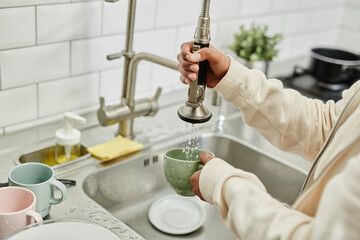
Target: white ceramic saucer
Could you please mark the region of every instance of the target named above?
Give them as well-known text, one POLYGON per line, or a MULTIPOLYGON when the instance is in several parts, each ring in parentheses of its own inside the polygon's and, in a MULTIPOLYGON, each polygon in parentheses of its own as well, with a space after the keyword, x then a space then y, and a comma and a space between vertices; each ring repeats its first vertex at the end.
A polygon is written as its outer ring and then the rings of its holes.
POLYGON ((44 221, 44 225, 38 225, 36 224, 32 227, 28 227, 24 230, 14 233, 4 239, 11 240, 37 240, 41 239, 62 240, 78 240, 82 239, 91 240, 98 240, 102 239, 111 240, 119 240, 119 237, 109 230, 105 228, 91 223, 81 222, 58 222, 49 220, 49 222, 44 221))
POLYGON ((166 233, 177 235, 190 233, 196 230, 202 226, 205 220, 205 212, 203 208, 200 203, 200 199, 193 197, 184 197, 174 194, 168 195, 158 199, 151 206, 148 212, 148 217, 153 226, 162 231, 166 233))

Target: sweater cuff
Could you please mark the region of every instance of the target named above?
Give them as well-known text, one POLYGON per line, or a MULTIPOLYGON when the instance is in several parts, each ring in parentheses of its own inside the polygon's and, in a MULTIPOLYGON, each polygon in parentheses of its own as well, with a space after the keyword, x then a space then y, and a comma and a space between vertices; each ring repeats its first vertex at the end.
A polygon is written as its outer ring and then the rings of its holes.
POLYGON ((214 204, 220 201, 222 188, 224 184, 229 178, 233 177, 237 177, 242 178, 246 182, 255 184, 258 188, 266 192, 265 187, 257 177, 257 176, 249 172, 246 172, 240 169, 236 169, 231 165, 219 158, 215 158, 210 161, 203 167, 200 175, 199 184, 200 191, 205 200, 209 203, 214 204))
POLYGON ((235 168, 218 158, 215 158, 210 161, 203 167, 200 175, 199 184, 200 191, 202 195, 206 201, 212 204, 214 204, 213 197, 215 190, 216 184, 220 181, 226 181, 222 178, 231 174, 235 168))

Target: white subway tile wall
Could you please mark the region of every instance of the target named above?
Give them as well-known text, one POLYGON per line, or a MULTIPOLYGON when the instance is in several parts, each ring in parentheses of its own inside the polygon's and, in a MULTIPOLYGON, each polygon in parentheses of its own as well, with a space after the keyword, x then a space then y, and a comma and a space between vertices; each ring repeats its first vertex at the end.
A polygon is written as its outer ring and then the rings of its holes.
POLYGON ((100 96, 104 97, 106 101, 106 103, 117 102, 115 103, 120 103, 121 96, 122 92, 122 85, 123 69, 121 68, 116 68, 118 69, 113 69, 105 71, 101 72, 100 80, 101 78, 100 87, 100 96))
POLYGON ((293 12, 285 13, 284 22, 284 26, 283 33, 286 35, 296 34, 303 33, 312 29, 312 27, 310 24, 312 15, 310 11, 301 11, 297 12, 293 12))
MULTIPOLYGON (((151 96, 156 92, 151 91, 151 81, 148 81, 150 75, 151 78, 153 64, 143 61, 139 63, 138 68, 139 69, 141 69, 141 71, 137 71, 136 83, 135 90, 135 98, 138 99, 143 97, 147 97, 151 96)), ((156 80, 153 81, 157 82, 156 80)))
POLYGON ((289 11, 295 11, 300 8, 301 4, 301 1, 287 0, 273 0, 272 7, 273 12, 277 12, 279 13, 289 11))
POLYGON ((281 15, 275 14, 277 15, 273 15, 261 17, 256 18, 256 22, 259 24, 266 24, 269 26, 268 33, 271 35, 282 32, 282 28, 284 19, 283 15, 281 15))
POLYGON ((233 41, 233 36, 235 32, 239 32, 239 29, 240 25, 243 25, 247 27, 247 28, 250 27, 251 23, 254 19, 250 18, 246 18, 244 19, 239 19, 223 22, 220 27, 217 24, 217 28, 214 28, 215 32, 213 31, 212 35, 214 39, 214 44, 216 44, 216 46, 223 46, 221 47, 227 50, 232 43, 233 41))
MULTIPOLYGON (((194 27, 192 26, 184 26, 186 27, 182 27, 178 28, 177 33, 178 31, 178 36, 176 40, 177 42, 175 45, 175 51, 180 52, 181 44, 185 42, 193 40, 194 34, 194 27)), ((215 41, 213 33, 214 33, 214 29, 216 29, 216 26, 215 28, 213 24, 210 28, 211 28, 212 40, 211 38, 212 44, 215 44, 215 41)))
MULTIPOLYGON (((339 27, 341 23, 340 18, 341 20, 342 9, 338 9, 330 8, 326 8, 312 11, 311 21, 310 26, 315 30, 329 30, 334 29, 334 27, 338 28, 339 27)), ((360 20, 359 23, 360 25, 360 20)))
POLYGON ((16 7, 23 6, 36 5, 43 4, 60 3, 71 2, 71 0, 1 0, 0 3, 0 7, 16 7))
MULTIPOLYGON (((103 26, 103 33, 104 35, 124 33, 126 32, 127 22, 127 7, 128 1, 119 1, 115 3, 104 3, 103 26)), ((156 0, 139 0, 136 9, 136 15, 135 27, 136 31, 149 30, 155 28, 156 14, 156 10, 157 4, 156 0)))
POLYGON ((9 50, 0 51, 0 69, 1 90, 15 87, 19 87, 30 84, 35 84, 39 82, 65 77, 69 76, 70 53, 69 42, 64 42, 60 43, 56 43, 47 45, 40 45, 32 47, 20 48, 9 50))
MULTIPOLYGON (((211 4, 211 11, 210 9, 211 15, 211 21, 216 21, 229 19, 233 19, 238 17, 240 4, 241 4, 241 1, 237 0, 226 0, 226 2, 224 5, 224 1, 212 1, 211 4), (212 11, 212 9, 216 9, 216 11, 212 11)), ((200 14, 198 12, 195 16, 200 14)))
POLYGON ((347 0, 347 4, 349 5, 360 6, 360 1, 356 0, 347 0))
POLYGON ((174 27, 192 24, 196 27, 197 20, 201 10, 201 1, 197 2, 193 0, 158 0, 157 15, 156 24, 157 28, 174 27))
POLYGON ((76 110, 82 107, 86 107, 94 105, 98 102, 99 77, 100 73, 91 73, 93 74, 83 75, 79 76, 65 79, 57 80, 39 84, 38 97, 39 95, 39 117, 44 117, 48 116, 69 110, 76 110))
POLYGON ((22 87, 0 92, 0 107, 1 111, 0 124, 2 126, 9 126, 13 125, 27 121, 37 119, 37 85, 29 85, 31 86, 22 87))
POLYGON ((170 29, 165 29, 135 33, 134 36, 134 48, 138 52, 150 52, 164 57, 168 57, 168 58, 173 56, 177 53, 178 49, 175 44, 177 37, 177 30, 172 28, 170 29))
POLYGON ((2 9, 0 12, 0 50, 13 48, 20 47, 30 46, 35 45, 35 38, 36 40, 35 31, 35 7, 22 7, 20 8, 14 8, 2 9))
MULTIPOLYGON (((127 10, 127 1, 119 1, 115 3, 110 3, 106 2, 102 5, 104 6, 103 11, 103 24, 102 28, 103 32, 104 35, 117 34, 124 33, 126 32, 127 10)), ((136 21, 137 25, 139 21, 136 21)))
POLYGON ((343 11, 344 23, 344 27, 347 28, 351 29, 351 28, 359 30, 360 28, 360 15, 358 11, 358 9, 349 7, 343 11))
POLYGON ((179 79, 179 74, 175 71, 171 69, 165 69, 160 66, 156 65, 153 65, 153 74, 152 76, 154 80, 153 83, 153 95, 158 87, 162 87, 164 92, 164 93, 169 92, 170 92, 177 89, 177 87, 182 85, 182 84, 179 79))
POLYGON ((342 10, 342 18, 341 27, 340 27, 337 35, 339 39, 338 38, 338 43, 341 48, 354 51, 359 55, 360 50, 360 46, 359 42, 360 36, 360 1, 356 0, 346 0, 345 6, 342 10))
MULTIPOLYGON (((80 113, 97 109, 100 95, 110 102, 119 102, 122 90, 123 59, 107 61, 107 54, 121 52, 125 47, 125 38, 128 0, 120 0, 116 3, 109 3, 99 0, 0 0, 0 135, 13 131, 61 118, 63 112, 70 110, 80 113)), ((269 24, 269 32, 273 34, 279 32, 284 35, 279 55, 274 61, 282 61, 308 55, 311 47, 321 45, 340 47, 360 53, 360 1, 354 0, 212 0, 210 9, 212 44, 225 51, 233 40, 233 35, 241 24, 249 25, 253 22, 269 24)), ((193 35, 202 4, 202 0, 138 0, 136 10, 135 31, 133 48, 135 52, 148 51, 175 60, 182 42, 193 40, 193 35)), ((179 75, 176 71, 164 68, 151 63, 141 62, 138 67, 136 89, 136 98, 154 95, 157 86, 163 87, 165 93, 186 87, 179 80, 179 75)))
POLYGON ((81 3, 65 4, 51 5, 37 6, 37 40, 38 44, 72 40, 74 39, 87 38, 98 36, 101 34, 101 2, 95 2, 81 3))
POLYGON ((317 7, 315 8, 321 7, 319 8, 331 5, 343 4, 350 0, 314 0, 302 0, 301 2, 301 6, 304 8, 312 8, 317 7))
POLYGON ((122 60, 118 60, 108 61, 106 57, 109 54, 120 52, 124 43, 125 45, 125 39, 123 35, 115 36, 95 38, 89 39, 72 41, 71 46, 71 74, 74 75, 85 74, 91 72, 98 71, 106 69, 114 68, 122 66, 122 60))
POLYGON ((244 16, 242 17, 249 16, 255 16, 259 15, 268 14, 271 12, 272 5, 272 1, 266 0, 250 0, 252 1, 243 0, 242 2, 241 0, 240 11, 240 16, 244 16))

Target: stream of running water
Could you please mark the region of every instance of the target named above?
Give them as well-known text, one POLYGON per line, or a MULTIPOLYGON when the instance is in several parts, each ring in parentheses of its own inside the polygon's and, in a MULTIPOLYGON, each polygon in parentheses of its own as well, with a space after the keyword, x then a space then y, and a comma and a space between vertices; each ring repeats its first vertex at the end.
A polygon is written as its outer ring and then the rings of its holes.
POLYGON ((183 152, 185 153, 187 161, 188 160, 194 161, 198 160, 198 155, 195 154, 195 150, 200 148, 199 136, 199 128, 198 124, 196 124, 186 123, 185 130, 185 138, 183 146, 183 152))

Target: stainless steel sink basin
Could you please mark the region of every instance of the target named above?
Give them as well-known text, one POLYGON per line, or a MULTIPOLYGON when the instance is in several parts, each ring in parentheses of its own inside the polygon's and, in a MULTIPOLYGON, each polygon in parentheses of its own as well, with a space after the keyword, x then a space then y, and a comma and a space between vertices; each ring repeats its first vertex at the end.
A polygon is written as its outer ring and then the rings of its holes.
POLYGON ((81 143, 80 148, 80 156, 77 158, 68 162, 60 164, 56 162, 55 157, 56 146, 55 145, 51 146, 21 155, 15 162, 17 165, 25 163, 34 162, 39 162, 51 166, 55 169, 60 165, 67 165, 67 164, 76 162, 83 159, 88 158, 92 155, 91 154, 87 152, 87 148, 83 145, 81 143))
MULTIPOLYGON (((146 153, 130 158, 96 171, 85 178, 83 185, 83 189, 88 196, 101 205, 119 219, 131 227, 146 239, 154 240, 169 239, 237 239, 234 235, 225 228, 215 207, 202 201, 202 203, 206 211, 206 221, 201 228, 190 234, 178 236, 164 233, 153 227, 147 218, 148 210, 152 202, 165 195, 174 193, 165 180, 162 162, 162 154, 169 149, 183 146, 184 139, 179 138, 158 146, 154 146, 146 153)), ((228 135, 220 135, 209 133, 200 136, 200 148, 207 149, 214 152, 216 156, 225 160, 235 167, 252 172, 258 176, 264 184, 271 195, 283 202, 290 205, 295 201, 305 178, 305 171, 292 167, 281 160, 264 153, 248 144, 228 135)))

